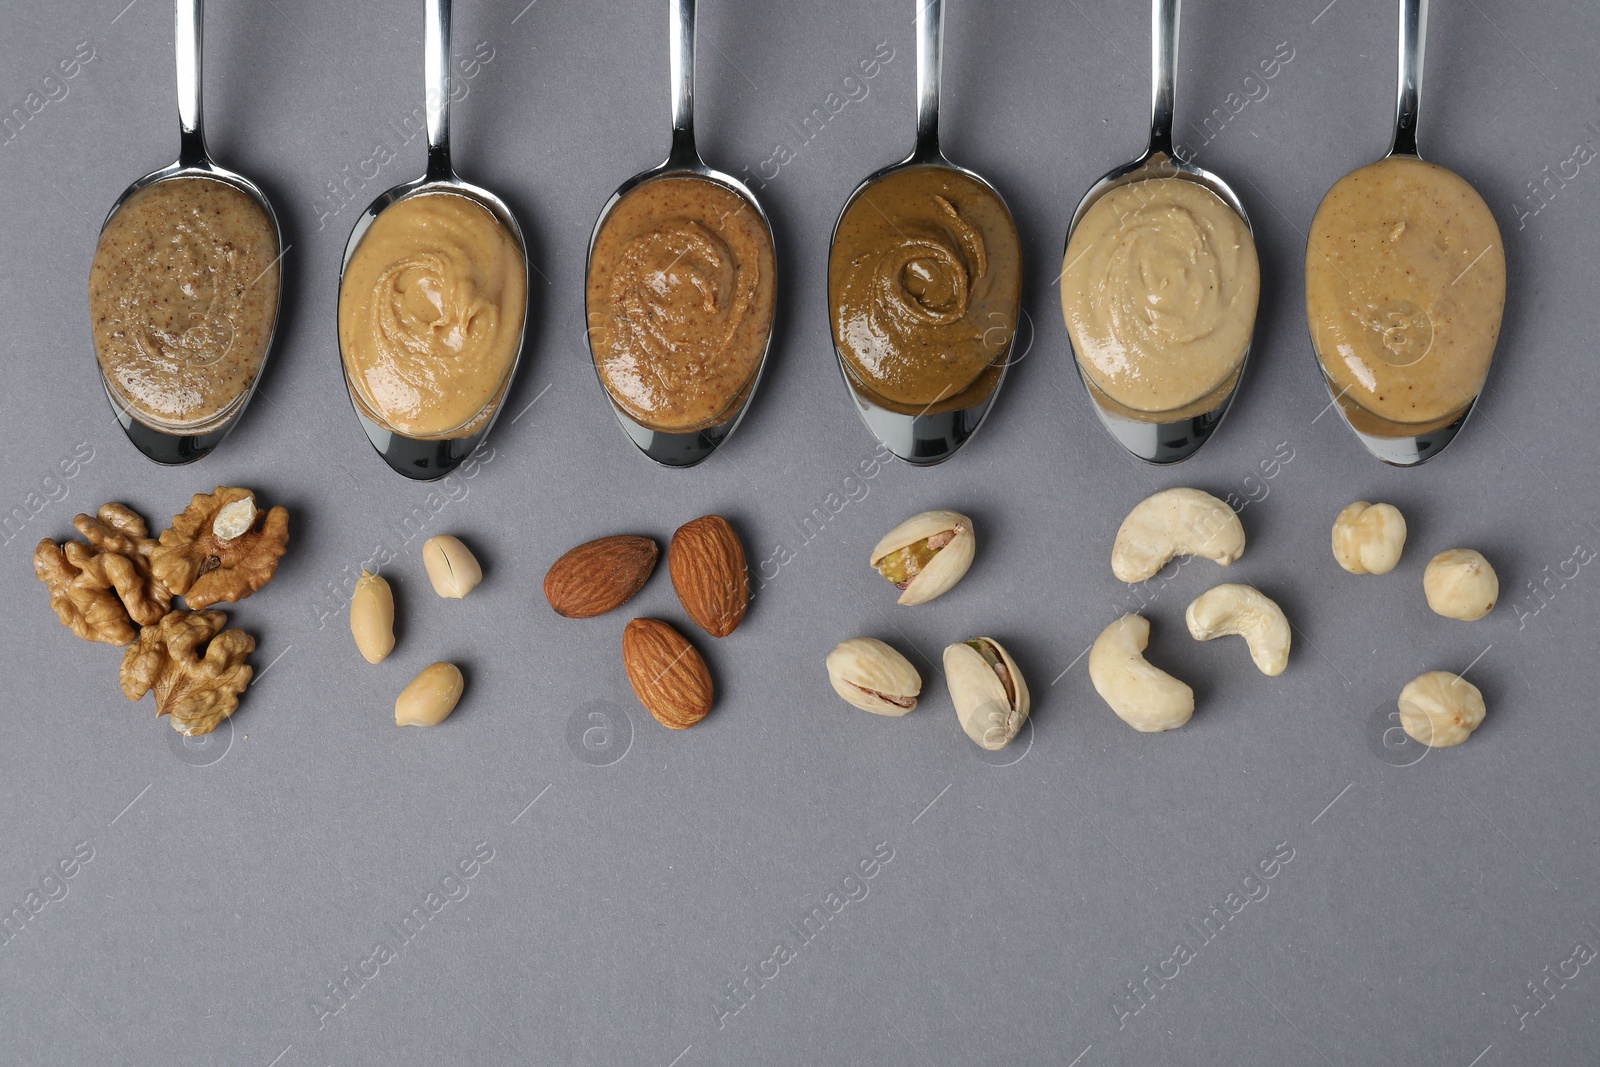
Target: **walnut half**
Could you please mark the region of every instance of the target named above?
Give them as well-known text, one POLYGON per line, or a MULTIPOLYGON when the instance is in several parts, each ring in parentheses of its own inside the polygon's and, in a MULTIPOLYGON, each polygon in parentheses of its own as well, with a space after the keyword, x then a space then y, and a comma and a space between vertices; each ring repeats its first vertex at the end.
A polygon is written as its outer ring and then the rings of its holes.
POLYGON ((220 611, 188 612, 174 609, 156 624, 142 628, 135 643, 125 650, 120 670, 122 693, 134 702, 153 690, 158 715, 170 715, 172 728, 183 734, 193 736, 209 733, 237 709, 239 695, 247 687, 254 671, 245 661, 256 646, 254 638, 238 628, 221 632, 228 618, 220 611))
POLYGON ((288 543, 288 511, 280 505, 263 513, 256 510, 253 493, 240 487, 219 487, 211 494, 195 494, 187 508, 173 519, 172 527, 160 534, 160 545, 153 553, 153 573, 172 592, 183 596, 190 610, 199 610, 221 601, 234 602, 250 595, 271 579, 288 543))
POLYGON ((51 603, 62 623, 83 639, 124 646, 136 638, 134 623, 148 625, 159 621, 169 608, 172 594, 154 574, 151 557, 157 549, 157 541, 149 537, 144 519, 121 503, 107 503, 93 516, 78 514, 73 523, 88 544, 70 540, 59 546, 47 537, 37 545, 33 559, 36 576, 50 589, 51 603))

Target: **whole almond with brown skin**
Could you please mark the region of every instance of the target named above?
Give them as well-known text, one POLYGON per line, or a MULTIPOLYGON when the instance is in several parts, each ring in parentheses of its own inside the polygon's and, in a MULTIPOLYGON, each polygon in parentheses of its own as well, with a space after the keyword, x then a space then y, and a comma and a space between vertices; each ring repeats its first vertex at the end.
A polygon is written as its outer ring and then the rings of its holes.
POLYGON ((628 535, 615 535, 586 542, 568 551, 551 566, 544 579, 543 591, 552 608, 566 618, 589 618, 614 610, 632 597, 645 583, 653 571, 659 555, 658 545, 650 538, 628 535))
POLYGON ((728 522, 720 516, 708 515, 684 524, 675 533, 668 548, 668 566, 672 583, 683 607, 695 622, 714 637, 726 637, 737 627, 745 615, 749 599, 748 569, 742 543, 728 522))
POLYGON ((704 661, 688 640, 668 623, 640 617, 627 623, 622 638, 622 652, 624 668, 636 697, 658 722, 669 729, 680 730, 688 728, 708 715, 713 699, 712 681, 704 661))

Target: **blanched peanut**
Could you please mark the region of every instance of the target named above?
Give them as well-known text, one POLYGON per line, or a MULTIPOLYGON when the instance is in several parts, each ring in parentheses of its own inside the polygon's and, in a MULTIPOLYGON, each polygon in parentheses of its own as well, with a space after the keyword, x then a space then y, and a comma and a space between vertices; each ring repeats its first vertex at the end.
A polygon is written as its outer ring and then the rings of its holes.
POLYGON ((363 570, 353 592, 350 608, 350 628, 358 650, 369 663, 376 664, 386 658, 395 645, 393 626, 395 610, 391 587, 382 576, 363 570))
POLYGON ((435 591, 441 598, 462 599, 483 580, 481 566, 473 554, 459 539, 449 535, 438 535, 425 542, 422 551, 423 562, 435 591))
POLYGON ((435 726, 449 716, 461 697, 464 687, 464 678, 456 666, 447 662, 437 662, 426 668, 400 693, 395 705, 395 721, 398 726, 435 726))

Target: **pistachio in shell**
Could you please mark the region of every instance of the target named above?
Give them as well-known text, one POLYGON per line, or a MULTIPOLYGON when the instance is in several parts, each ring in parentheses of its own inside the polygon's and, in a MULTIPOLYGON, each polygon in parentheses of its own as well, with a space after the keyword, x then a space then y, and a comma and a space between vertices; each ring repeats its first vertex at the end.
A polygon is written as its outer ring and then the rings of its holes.
POLYGON ((978 637, 946 647, 943 662, 949 692, 963 730, 974 743, 987 750, 1001 750, 1015 737, 1028 717, 1031 701, 1026 684, 1014 661, 1001 645, 991 638, 978 637))
POLYGON ((837 645, 825 659, 831 685, 839 696, 854 707, 876 714, 896 717, 905 715, 915 707, 922 683, 920 675, 906 658, 886 643, 872 638, 852 638, 837 645))
POLYGON ((916 515, 898 525, 881 539, 870 554, 869 563, 886 579, 902 591, 897 603, 908 606, 925 603, 947 592, 965 575, 975 556, 975 538, 972 519, 950 510, 933 510, 916 515))

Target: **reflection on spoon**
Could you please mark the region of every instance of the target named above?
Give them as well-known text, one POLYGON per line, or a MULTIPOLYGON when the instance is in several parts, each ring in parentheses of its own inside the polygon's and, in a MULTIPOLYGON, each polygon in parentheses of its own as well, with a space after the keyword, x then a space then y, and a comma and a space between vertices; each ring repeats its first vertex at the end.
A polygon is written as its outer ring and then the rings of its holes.
POLYGON ((181 144, 177 161, 134 182, 116 201, 103 224, 89 278, 89 303, 97 361, 108 400, 130 441, 149 458, 165 464, 187 463, 208 454, 238 422, 258 382, 275 332, 280 304, 281 233, 271 205, 251 181, 210 161, 203 134, 201 89, 203 0, 178 0, 174 19, 181 144))

